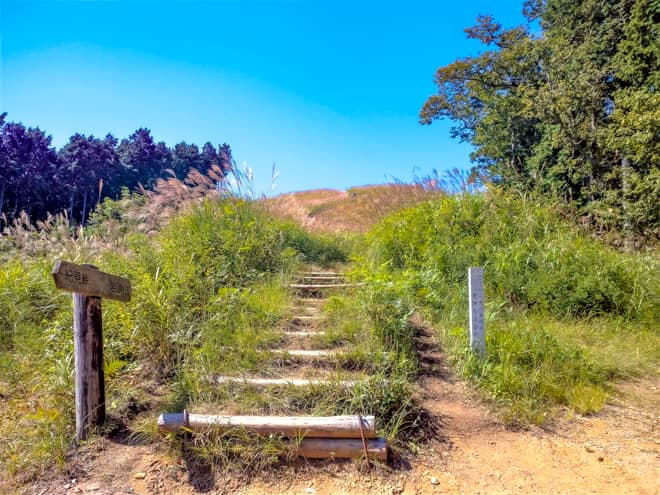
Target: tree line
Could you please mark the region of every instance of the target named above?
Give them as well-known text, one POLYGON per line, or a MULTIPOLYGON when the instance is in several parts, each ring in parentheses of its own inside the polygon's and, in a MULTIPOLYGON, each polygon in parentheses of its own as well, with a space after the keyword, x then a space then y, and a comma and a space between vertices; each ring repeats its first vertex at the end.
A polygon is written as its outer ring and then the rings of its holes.
POLYGON ((660 49, 660 2, 654 0, 527 0, 523 8, 526 25, 505 29, 489 15, 478 16, 476 25, 465 30, 467 37, 481 42, 485 48, 479 55, 460 59, 437 70, 435 80, 438 92, 427 99, 420 112, 420 122, 427 124, 440 117, 454 120, 453 136, 473 145, 472 159, 478 172, 504 187, 520 191, 536 191, 576 206, 593 227, 618 230, 628 236, 641 236, 657 240, 660 233, 660 73, 657 66, 660 49))
POLYGON ((46 217, 48 213, 67 212, 70 222, 84 224, 94 206, 106 197, 115 198, 120 197, 122 189, 153 188, 158 178, 174 175, 183 180, 193 167, 204 174, 215 164, 226 173, 231 169, 232 160, 231 147, 226 143, 216 147, 208 141, 201 148, 183 141, 170 148, 163 142, 155 142, 149 129, 140 128, 120 141, 109 133, 103 138, 76 133, 58 151, 52 144, 52 137, 37 127, 28 127, 18 122, 7 122, 6 113, 0 115, 0 227, 4 218, 9 220, 24 210, 35 221, 46 217))

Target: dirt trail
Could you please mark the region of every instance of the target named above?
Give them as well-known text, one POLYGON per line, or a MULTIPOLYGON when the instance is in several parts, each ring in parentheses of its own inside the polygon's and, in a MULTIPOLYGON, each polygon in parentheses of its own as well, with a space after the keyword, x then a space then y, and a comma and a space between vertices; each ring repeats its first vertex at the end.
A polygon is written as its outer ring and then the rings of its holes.
POLYGON ((418 342, 425 371, 422 383, 423 404, 439 425, 440 437, 423 446, 417 456, 397 461, 395 468, 380 467, 364 472, 354 462, 304 462, 252 480, 226 477, 204 466, 187 464, 185 459, 172 458, 152 445, 131 446, 116 440, 102 440, 79 454, 72 464, 72 472, 68 477, 40 481, 26 490, 29 495, 54 495, 84 493, 105 495, 146 494, 355 494, 636 494, 651 495, 660 494, 660 434, 658 430, 658 413, 660 406, 658 377, 621 384, 619 395, 599 414, 589 417, 564 416, 547 429, 512 430, 500 425, 467 385, 455 378, 429 331, 421 327, 418 342))

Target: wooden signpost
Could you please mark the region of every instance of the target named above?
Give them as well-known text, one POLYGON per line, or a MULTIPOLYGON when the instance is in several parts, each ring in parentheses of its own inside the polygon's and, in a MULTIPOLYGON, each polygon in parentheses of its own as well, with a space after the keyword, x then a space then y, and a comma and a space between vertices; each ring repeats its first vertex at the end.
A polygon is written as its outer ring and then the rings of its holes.
POLYGON ((102 313, 101 297, 125 302, 131 299, 131 287, 128 279, 102 272, 92 265, 78 265, 60 260, 55 263, 52 273, 56 287, 62 290, 73 292, 73 310, 75 375, 76 427, 77 440, 85 440, 92 428, 102 426, 105 421, 105 396, 103 362, 102 313))

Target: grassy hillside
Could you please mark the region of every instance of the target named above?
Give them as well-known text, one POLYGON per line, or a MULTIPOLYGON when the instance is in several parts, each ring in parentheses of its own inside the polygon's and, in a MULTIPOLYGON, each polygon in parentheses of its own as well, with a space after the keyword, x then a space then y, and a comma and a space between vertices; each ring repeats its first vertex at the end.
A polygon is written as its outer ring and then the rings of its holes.
MULTIPOLYGON (((658 287, 660 276, 657 252, 623 254, 582 233, 560 208, 527 198, 510 197, 494 189, 468 194, 453 190, 431 192, 428 187, 397 185, 370 186, 342 192, 323 190, 282 196, 259 203, 216 194, 213 183, 199 176, 186 185, 173 179, 163 183, 157 193, 102 203, 87 229, 71 234, 64 219, 50 219, 35 228, 23 217, 0 238, 0 421, 5 441, 0 445, 0 487, 37 477, 53 466, 64 467, 74 443, 71 295, 55 290, 49 273, 56 258, 95 263, 103 270, 131 278, 134 290, 131 303, 104 302, 105 366, 110 432, 124 431, 143 441, 156 441, 154 417, 162 410, 224 411, 231 413, 305 414, 374 413, 381 419, 377 429, 397 450, 410 448, 424 435, 424 413, 419 406, 417 381, 419 372, 410 317, 415 311, 433 323, 448 356, 459 373, 475 385, 508 423, 546 423, 560 409, 586 414, 598 411, 614 392, 615 381, 644 374, 657 374, 660 355, 658 287), (332 384, 300 391, 260 393, 213 385, 204 378, 220 372, 274 374, 280 359, 271 352, 292 297, 283 287, 304 262, 322 265, 347 262, 353 260, 351 276, 365 284, 351 293, 329 299, 322 316, 328 331, 318 342, 320 347, 352 349, 335 367, 337 380, 349 374, 366 380, 350 392, 332 384), (485 267, 487 304, 487 358, 479 359, 468 350, 466 268, 477 265, 485 267)), ((278 438, 203 436, 193 446, 197 455, 219 465, 249 470, 277 463, 292 453, 278 438)), ((165 444, 179 452, 185 447, 178 437, 167 437, 165 444)))
POLYGON ((645 373, 657 373, 660 360, 660 340, 658 332, 660 266, 656 253, 624 254, 588 237, 562 216, 560 209, 532 199, 513 197, 492 190, 481 194, 448 196, 398 212, 380 222, 366 237, 371 254, 361 257, 362 275, 382 285, 386 280, 434 322, 455 365, 462 375, 474 382, 500 410, 507 421, 541 423, 547 420, 556 405, 564 404, 581 414, 598 411, 612 392, 612 380, 645 373), (484 266, 487 304, 487 358, 479 359, 469 351, 467 331, 467 269, 471 266, 484 266))
MULTIPOLYGON (((207 379, 216 374, 273 373, 282 359, 269 350, 279 343, 280 327, 292 301, 285 286, 304 262, 324 266, 347 261, 347 251, 329 235, 311 235, 295 223, 275 218, 258 202, 217 195, 213 185, 198 177, 198 186, 191 190, 171 178, 157 192, 146 197, 132 196, 103 203, 85 231, 69 232, 63 217, 32 227, 27 218, 15 223, 0 240, 0 256, 3 262, 0 278, 0 422, 5 436, 0 451, 0 487, 38 477, 54 466, 64 468, 74 445, 73 353, 71 295, 55 289, 49 272, 57 258, 94 264, 105 271, 130 278, 134 295, 129 304, 104 301, 103 309, 108 432, 123 432, 140 441, 156 441, 155 417, 164 410, 192 409, 198 411, 259 414, 378 414, 378 431, 396 447, 417 428, 420 414, 413 397, 416 366, 410 341, 404 346, 390 337, 397 332, 410 340, 407 321, 399 315, 394 322, 380 316, 387 308, 367 290, 330 300, 324 315, 331 330, 321 344, 325 348, 353 347, 336 365, 336 383, 299 390, 270 391, 236 390, 232 385, 218 386, 207 379), (364 379, 360 386, 347 390, 338 384, 344 374, 364 379)), ((281 461, 291 455, 290 446, 277 439, 240 436, 201 436, 192 446, 171 435, 164 443, 176 451, 193 450, 197 456, 226 467, 252 470, 281 461)))
POLYGON ((440 194, 437 190, 418 184, 399 184, 398 183, 354 187, 344 191, 324 189, 285 194, 266 200, 267 207, 274 215, 293 220, 313 232, 340 233, 365 233, 380 219, 401 208, 440 194))

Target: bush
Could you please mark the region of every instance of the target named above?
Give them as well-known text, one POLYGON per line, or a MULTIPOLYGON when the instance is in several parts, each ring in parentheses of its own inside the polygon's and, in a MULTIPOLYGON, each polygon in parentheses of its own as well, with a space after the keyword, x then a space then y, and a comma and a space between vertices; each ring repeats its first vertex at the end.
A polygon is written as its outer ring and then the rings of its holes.
POLYGON ((448 304, 447 293, 454 291, 464 292, 468 266, 484 266, 487 293, 491 301, 499 300, 517 309, 534 309, 558 317, 573 316, 622 315, 630 319, 649 319, 660 313, 660 307, 656 297, 660 276, 660 267, 655 257, 623 254, 581 234, 577 229, 564 220, 551 208, 530 200, 516 199, 495 193, 447 197, 420 205, 393 215, 382 222, 370 233, 369 240, 377 263, 396 269, 413 271, 419 280, 418 285, 425 288, 428 302, 442 306, 448 304))
MULTIPOLYGON (((625 254, 583 235, 552 207, 528 198, 513 198, 495 190, 484 193, 457 195, 427 202, 397 213, 380 222, 368 235, 369 256, 361 258, 363 275, 372 281, 387 280, 408 294, 437 325, 448 352, 461 374, 476 383, 492 401, 500 406, 505 419, 510 422, 543 423, 554 404, 564 404, 583 414, 599 410, 607 398, 607 383, 611 378, 630 374, 630 367, 613 364, 611 346, 619 344, 621 349, 657 343, 658 288, 660 272, 656 256, 646 254, 625 254), (469 351, 467 330, 467 271, 470 266, 484 266, 486 288, 487 356, 482 358, 469 351), (607 346, 593 334, 604 332, 613 339, 607 346)), ((636 360, 642 369, 657 358, 651 347, 636 360)), ((387 315, 397 314, 390 308, 387 315)))

